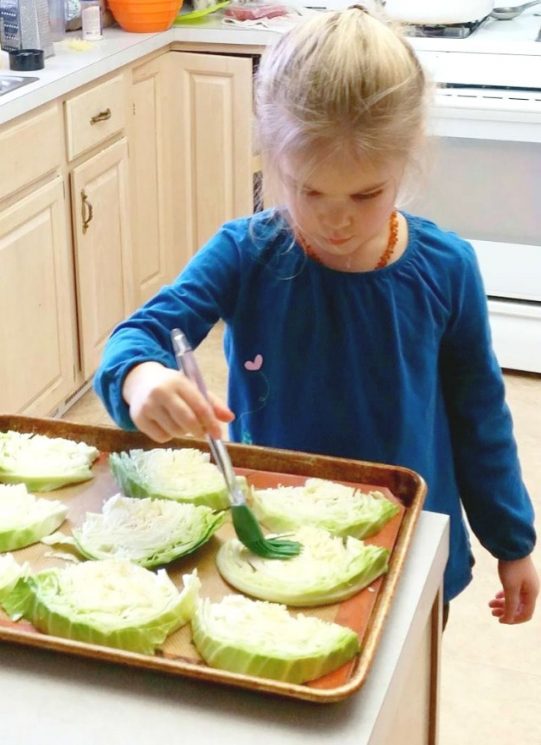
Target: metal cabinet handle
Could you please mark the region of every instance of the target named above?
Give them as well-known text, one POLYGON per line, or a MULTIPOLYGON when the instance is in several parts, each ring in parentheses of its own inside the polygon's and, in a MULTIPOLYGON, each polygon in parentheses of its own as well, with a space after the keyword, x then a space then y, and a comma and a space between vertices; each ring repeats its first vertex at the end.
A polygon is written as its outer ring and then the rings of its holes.
POLYGON ((102 111, 95 115, 91 117, 90 122, 91 125, 97 124, 99 122, 107 120, 111 118, 112 114, 111 109, 107 108, 106 110, 102 111))
POLYGON ((93 207, 89 200, 87 194, 83 188, 81 191, 81 203, 82 223, 83 221, 82 229, 83 235, 87 232, 89 225, 93 218, 93 207))

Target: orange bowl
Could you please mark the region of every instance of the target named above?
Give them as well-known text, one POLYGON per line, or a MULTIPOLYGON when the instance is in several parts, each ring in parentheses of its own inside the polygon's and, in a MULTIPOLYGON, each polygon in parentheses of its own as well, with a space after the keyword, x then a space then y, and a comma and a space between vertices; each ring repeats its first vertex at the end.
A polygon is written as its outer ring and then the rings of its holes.
POLYGON ((122 28, 127 31, 140 33, 161 31, 169 29, 183 4, 183 0, 108 0, 108 5, 115 19, 122 28))

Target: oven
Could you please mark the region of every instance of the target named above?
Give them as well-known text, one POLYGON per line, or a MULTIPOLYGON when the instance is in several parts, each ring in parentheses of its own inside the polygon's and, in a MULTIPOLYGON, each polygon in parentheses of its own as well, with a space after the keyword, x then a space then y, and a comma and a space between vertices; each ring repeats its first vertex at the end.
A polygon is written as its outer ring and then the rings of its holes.
MULTIPOLYGON (((470 4, 438 2, 438 8, 475 9, 478 14, 453 19, 451 30, 455 38, 448 38, 445 26, 425 28, 411 37, 411 42, 436 87, 430 119, 431 148, 426 173, 420 178, 409 209, 434 220, 443 228, 453 230, 471 242, 477 254, 487 293, 494 347, 501 367, 541 374, 541 28, 540 5, 507 22, 487 17, 477 25, 477 17, 486 13, 481 1, 470 4), (460 33, 460 20, 464 20, 465 34, 460 33)), ((412 6, 407 0, 396 5, 403 9, 412 6)))
MULTIPOLYGON (((407 191, 407 199, 399 206, 434 220, 443 228, 454 231, 472 243, 477 254, 487 293, 494 346, 501 367, 541 374, 541 5, 530 8, 511 21, 501 21, 491 17, 493 0, 364 0, 365 5, 381 5, 391 17, 406 24, 411 43, 434 85, 435 92, 429 120, 432 146, 429 150, 429 164, 407 191)), ((304 5, 321 9, 342 8, 352 4, 347 0, 301 0, 304 5)))
POLYGON ((442 228, 452 230, 472 242, 477 254, 487 293, 494 345, 501 367, 541 373, 541 77, 539 90, 531 89, 446 84, 437 89, 431 120, 432 146, 429 150, 429 162, 406 208, 436 221, 442 228))

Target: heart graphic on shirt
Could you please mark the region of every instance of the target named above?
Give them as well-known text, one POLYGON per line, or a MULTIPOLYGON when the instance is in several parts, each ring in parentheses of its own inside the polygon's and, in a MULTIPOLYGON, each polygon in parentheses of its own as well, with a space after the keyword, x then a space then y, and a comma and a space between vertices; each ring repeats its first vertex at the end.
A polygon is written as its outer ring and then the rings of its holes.
POLYGON ((257 354, 253 360, 247 360, 244 364, 245 369, 249 371, 259 371, 262 366, 263 362, 263 358, 261 354, 257 354))

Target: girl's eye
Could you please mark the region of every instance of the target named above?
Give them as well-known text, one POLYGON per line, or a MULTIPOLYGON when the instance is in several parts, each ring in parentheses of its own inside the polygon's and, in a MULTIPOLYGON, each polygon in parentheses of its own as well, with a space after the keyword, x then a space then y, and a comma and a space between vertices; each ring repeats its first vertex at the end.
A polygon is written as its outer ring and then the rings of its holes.
POLYGON ((372 199, 382 194, 383 190, 384 189, 380 189, 373 192, 367 193, 361 193, 352 195, 352 199, 355 201, 362 201, 372 199))
MULTIPOLYGON (((382 194, 384 190, 383 188, 376 190, 372 192, 364 193, 360 193, 351 195, 351 199, 355 201, 363 201, 375 198, 382 194)), ((316 198, 324 196, 319 192, 314 190, 308 189, 301 189, 301 195, 306 198, 316 198)))

